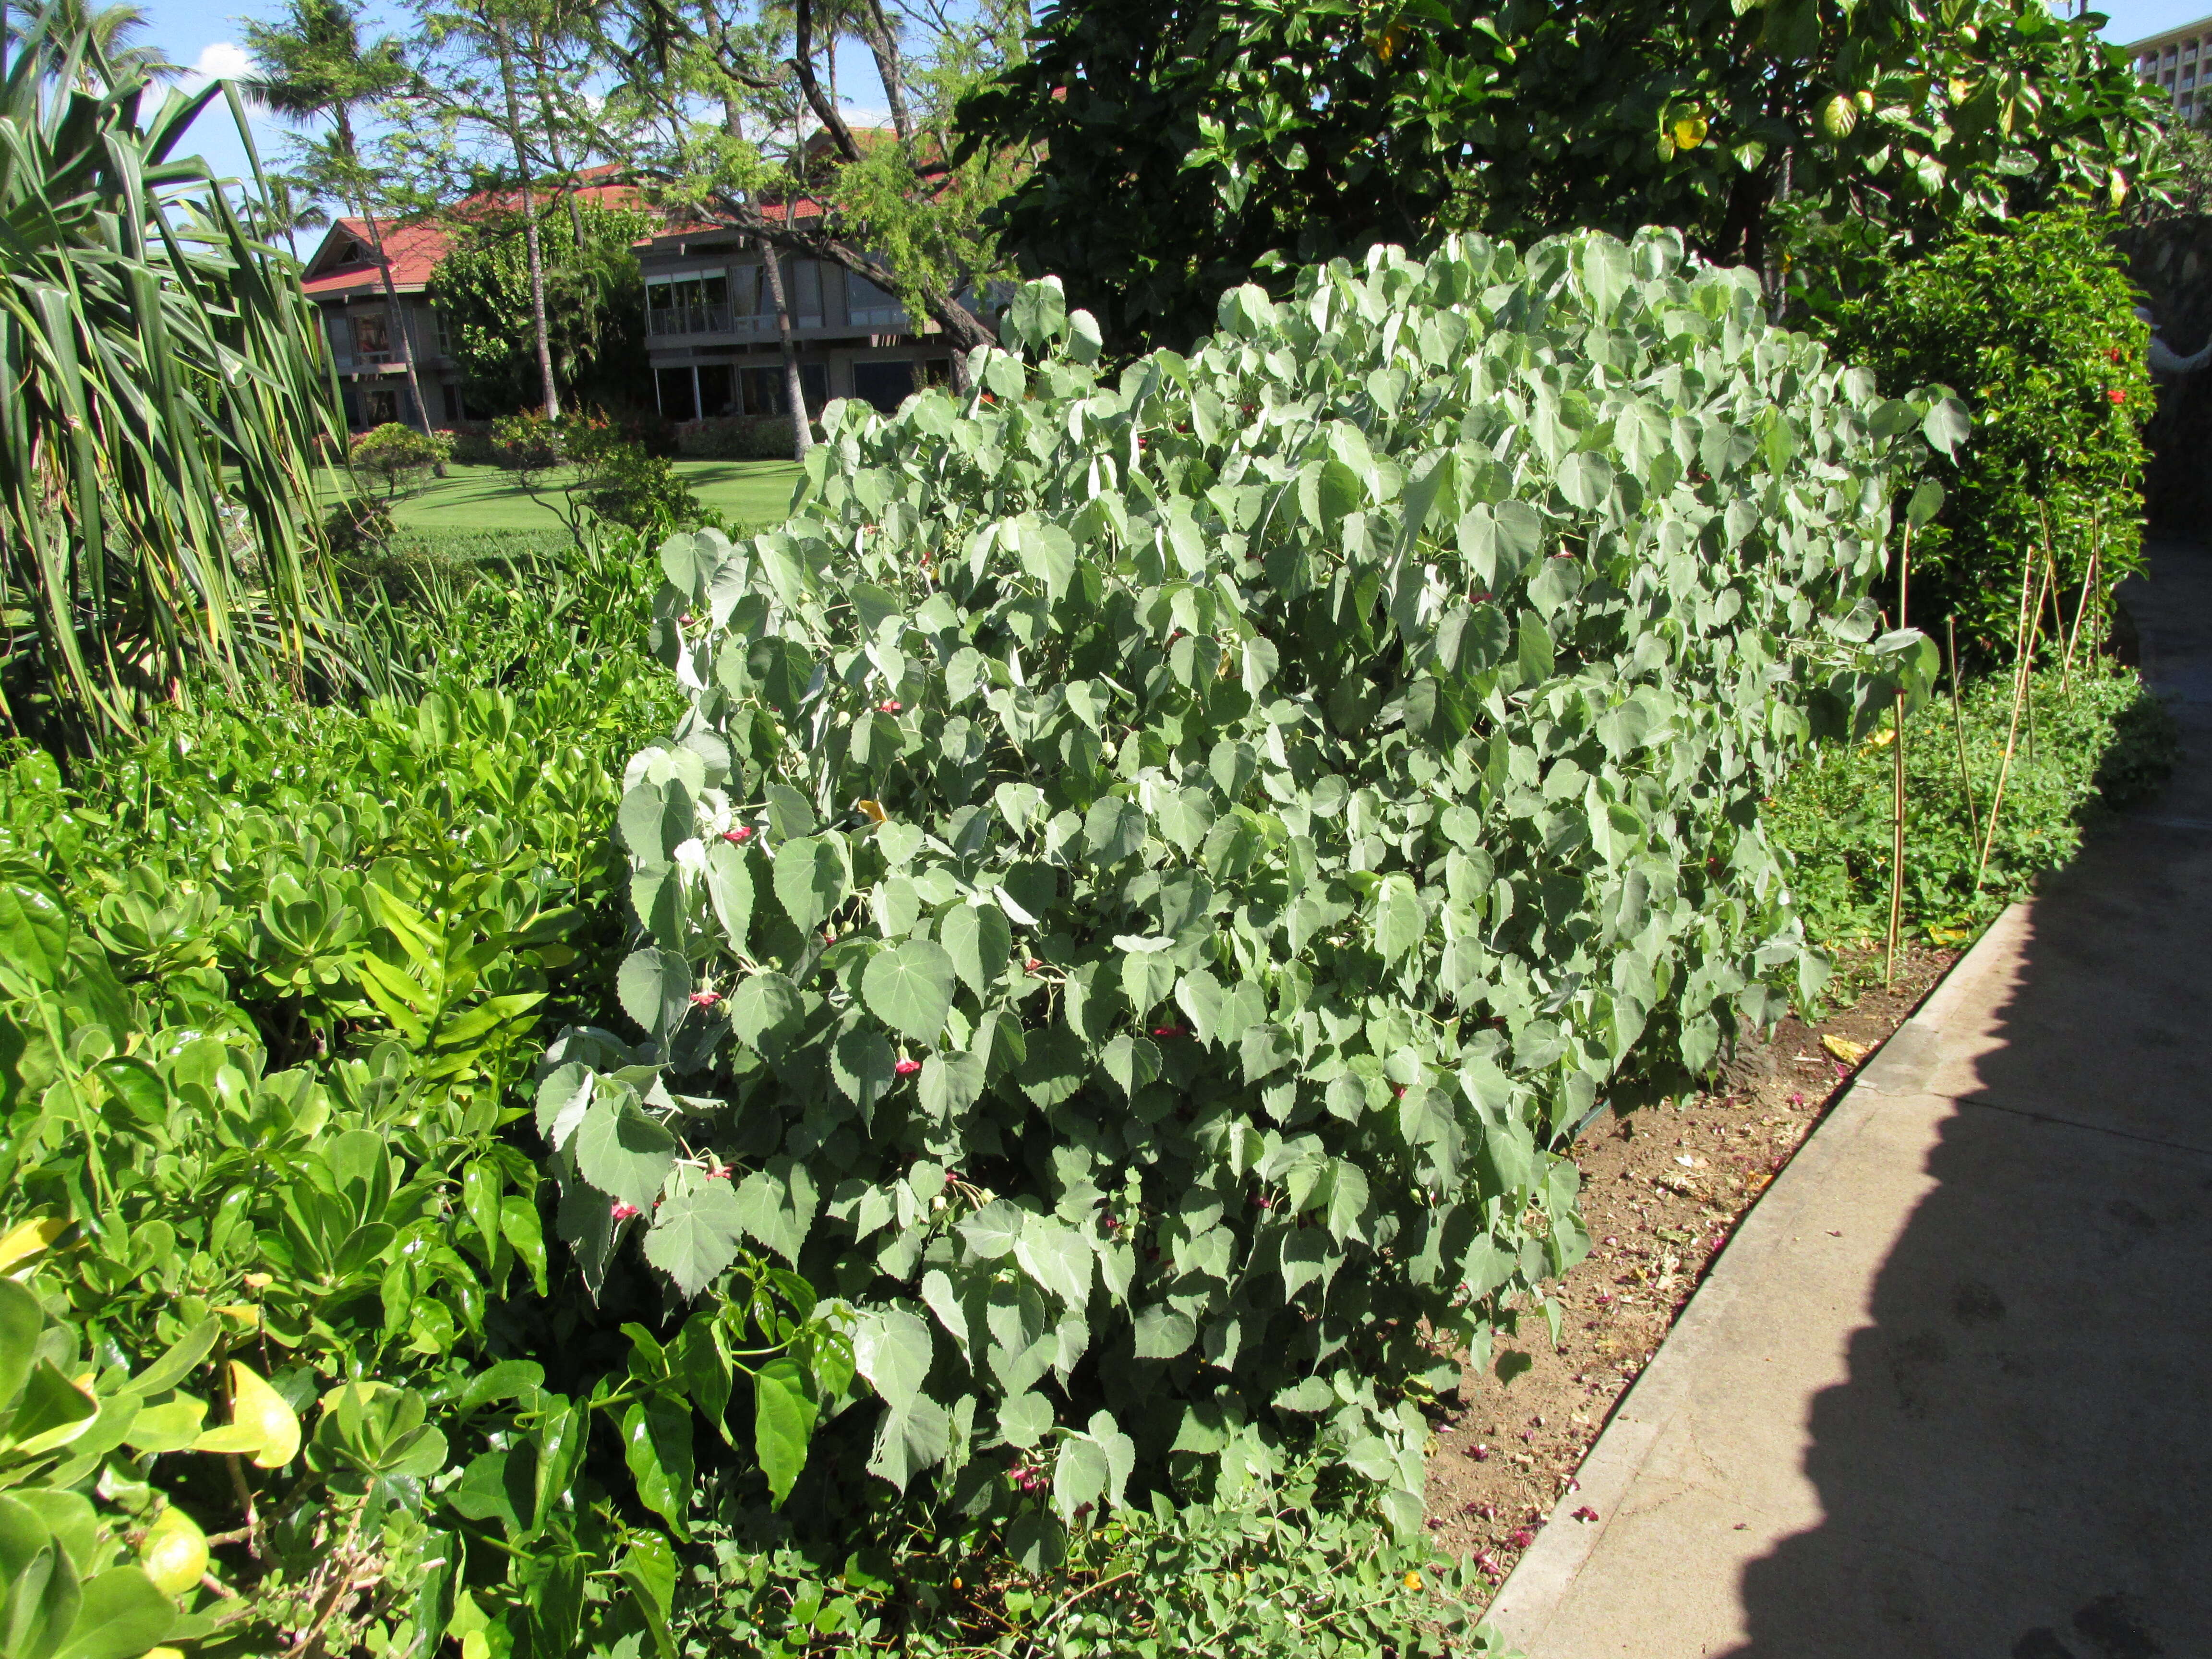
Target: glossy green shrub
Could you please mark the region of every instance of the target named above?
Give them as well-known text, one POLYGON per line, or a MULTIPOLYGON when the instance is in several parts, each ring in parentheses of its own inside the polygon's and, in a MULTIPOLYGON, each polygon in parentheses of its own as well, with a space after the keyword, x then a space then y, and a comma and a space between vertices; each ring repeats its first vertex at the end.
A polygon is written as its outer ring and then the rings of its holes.
MULTIPOLYGON (((1940 516, 1914 540, 1908 619, 1939 639, 1954 613, 1962 652, 2009 663, 2019 632, 2024 573, 2042 573, 2046 521, 2061 611, 2070 630, 2093 550, 2101 555, 2086 637, 2099 638, 2113 585, 2141 568, 2144 429, 2156 406, 2146 362, 2146 327, 2132 315, 2138 298, 2103 216, 2078 207, 2029 216, 1996 231, 1966 234, 1929 257, 1893 267, 1871 293, 1842 307, 1831 332, 1836 351, 1873 369, 1886 390, 1937 382, 1956 389, 1974 422, 1966 441, 1931 469, 1947 494, 1940 516)), ((1895 573, 1879 596, 1893 611, 1895 573)))
POLYGON ((631 760, 619 820, 644 938, 618 976, 637 1048, 563 1065, 539 1096, 568 1238, 595 1279, 632 1243, 694 1296, 749 1237, 854 1304, 858 1369, 883 1403, 830 1425, 895 1486, 933 1469, 969 1516, 996 1516, 1031 1544, 1168 1482, 1188 1501, 1231 1502, 1300 1443, 1373 1485, 1401 1528, 1419 1524, 1425 1400, 1587 1249, 1565 1139, 1594 1103, 1671 1085, 1816 977, 1756 808, 1819 725, 1843 730, 1929 660, 1917 637, 1869 641, 1892 494, 1963 428, 1947 398, 1887 398, 1812 343, 1766 326, 1751 277, 1689 266, 1671 234, 1623 244, 1591 234, 1515 250, 1474 240, 1308 272, 1281 306, 1249 288, 1224 297, 1220 332, 1188 357, 1156 352, 1105 380, 1096 328, 1048 283, 1024 288, 966 400, 927 391, 886 419, 854 403, 834 412, 792 521, 740 545, 708 532, 665 543, 657 647, 693 703, 670 738, 631 760))
POLYGON ((484 1659, 662 1652, 696 1474, 776 1490, 805 1460, 807 1416, 757 1409, 775 1391, 836 1395, 852 1371, 841 1317, 802 1280, 750 1254, 717 1306, 686 1317, 641 1273, 586 1302, 562 1259, 547 1259, 552 1194, 525 1147, 532 1065, 550 1030, 607 1000, 627 868, 608 838, 619 757, 671 714, 665 680, 637 648, 643 599, 635 547, 610 549, 604 586, 540 580, 512 595, 485 579, 443 620, 409 609, 393 637, 429 660, 423 696, 350 708, 211 703, 66 783, 48 756, 20 750, 0 772, 0 1656, 134 1656, 167 1640, 202 1659, 307 1650, 390 1659, 467 1648, 484 1659), (74 1586, 111 1645, 57 1646, 74 1586), (132 1558, 152 1540, 186 1545, 150 1598, 132 1558), (201 1583, 186 1526, 212 1545, 201 1583))

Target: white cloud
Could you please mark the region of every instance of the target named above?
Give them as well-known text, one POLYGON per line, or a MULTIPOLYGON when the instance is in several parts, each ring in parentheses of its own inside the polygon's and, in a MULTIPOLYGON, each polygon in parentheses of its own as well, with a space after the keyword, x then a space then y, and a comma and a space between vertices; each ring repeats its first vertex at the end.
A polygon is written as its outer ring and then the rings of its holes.
POLYGON ((239 78, 252 74, 252 64, 246 52, 234 43, 219 42, 204 46, 183 78, 186 88, 195 88, 210 80, 239 78))

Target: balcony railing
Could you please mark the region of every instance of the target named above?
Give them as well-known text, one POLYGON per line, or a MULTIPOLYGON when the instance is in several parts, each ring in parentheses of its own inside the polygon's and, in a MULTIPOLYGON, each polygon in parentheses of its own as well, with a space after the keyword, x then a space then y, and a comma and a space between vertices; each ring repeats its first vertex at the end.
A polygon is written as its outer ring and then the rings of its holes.
MULTIPOLYGON (((647 311, 648 334, 651 337, 726 332, 742 339, 773 339, 778 332, 774 312, 735 313, 727 306, 657 307, 647 311)), ((886 331, 913 331, 910 319, 903 307, 895 305, 851 308, 845 326, 886 331)), ((791 319, 794 332, 820 332, 825 328, 826 318, 819 313, 799 313, 791 319)))
POLYGON ((675 335, 731 331, 732 321, 730 307, 724 305, 655 307, 648 310, 648 332, 652 335, 675 335))

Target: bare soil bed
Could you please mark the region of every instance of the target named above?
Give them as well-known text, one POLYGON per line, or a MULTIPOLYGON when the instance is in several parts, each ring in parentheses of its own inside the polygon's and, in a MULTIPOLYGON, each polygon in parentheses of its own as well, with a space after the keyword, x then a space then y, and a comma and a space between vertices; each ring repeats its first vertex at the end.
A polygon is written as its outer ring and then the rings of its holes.
POLYGON ((1828 994, 1840 1006, 1814 1025, 1788 1018, 1766 1042, 1743 1047, 1722 1067, 1713 1091, 1590 1125, 1579 1144, 1584 1218, 1594 1237, 1593 1254, 1557 1286, 1565 1318, 1556 1348, 1541 1313, 1523 1314, 1516 1334, 1500 1333, 1488 1368, 1467 1368, 1456 1404, 1446 1401, 1427 1474, 1427 1525, 1438 1546, 1468 1557, 1499 1583, 1573 1485, 1576 1468, 1757 1195, 1787 1164, 1863 1060, 1906 1019, 1960 952, 1922 947, 1901 952, 1894 987, 1883 989, 1879 952, 1846 953, 1828 994))

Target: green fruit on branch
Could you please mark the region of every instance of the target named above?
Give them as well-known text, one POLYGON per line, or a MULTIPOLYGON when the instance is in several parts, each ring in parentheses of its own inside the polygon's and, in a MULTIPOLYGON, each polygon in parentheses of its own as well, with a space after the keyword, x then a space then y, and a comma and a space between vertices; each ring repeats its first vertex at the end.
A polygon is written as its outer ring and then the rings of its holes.
POLYGON ((183 1510, 172 1504, 164 1510, 146 1531, 139 1549, 141 1565, 149 1577, 165 1595, 180 1598, 198 1584, 209 1566, 210 1554, 206 1536, 197 1522, 183 1510))

